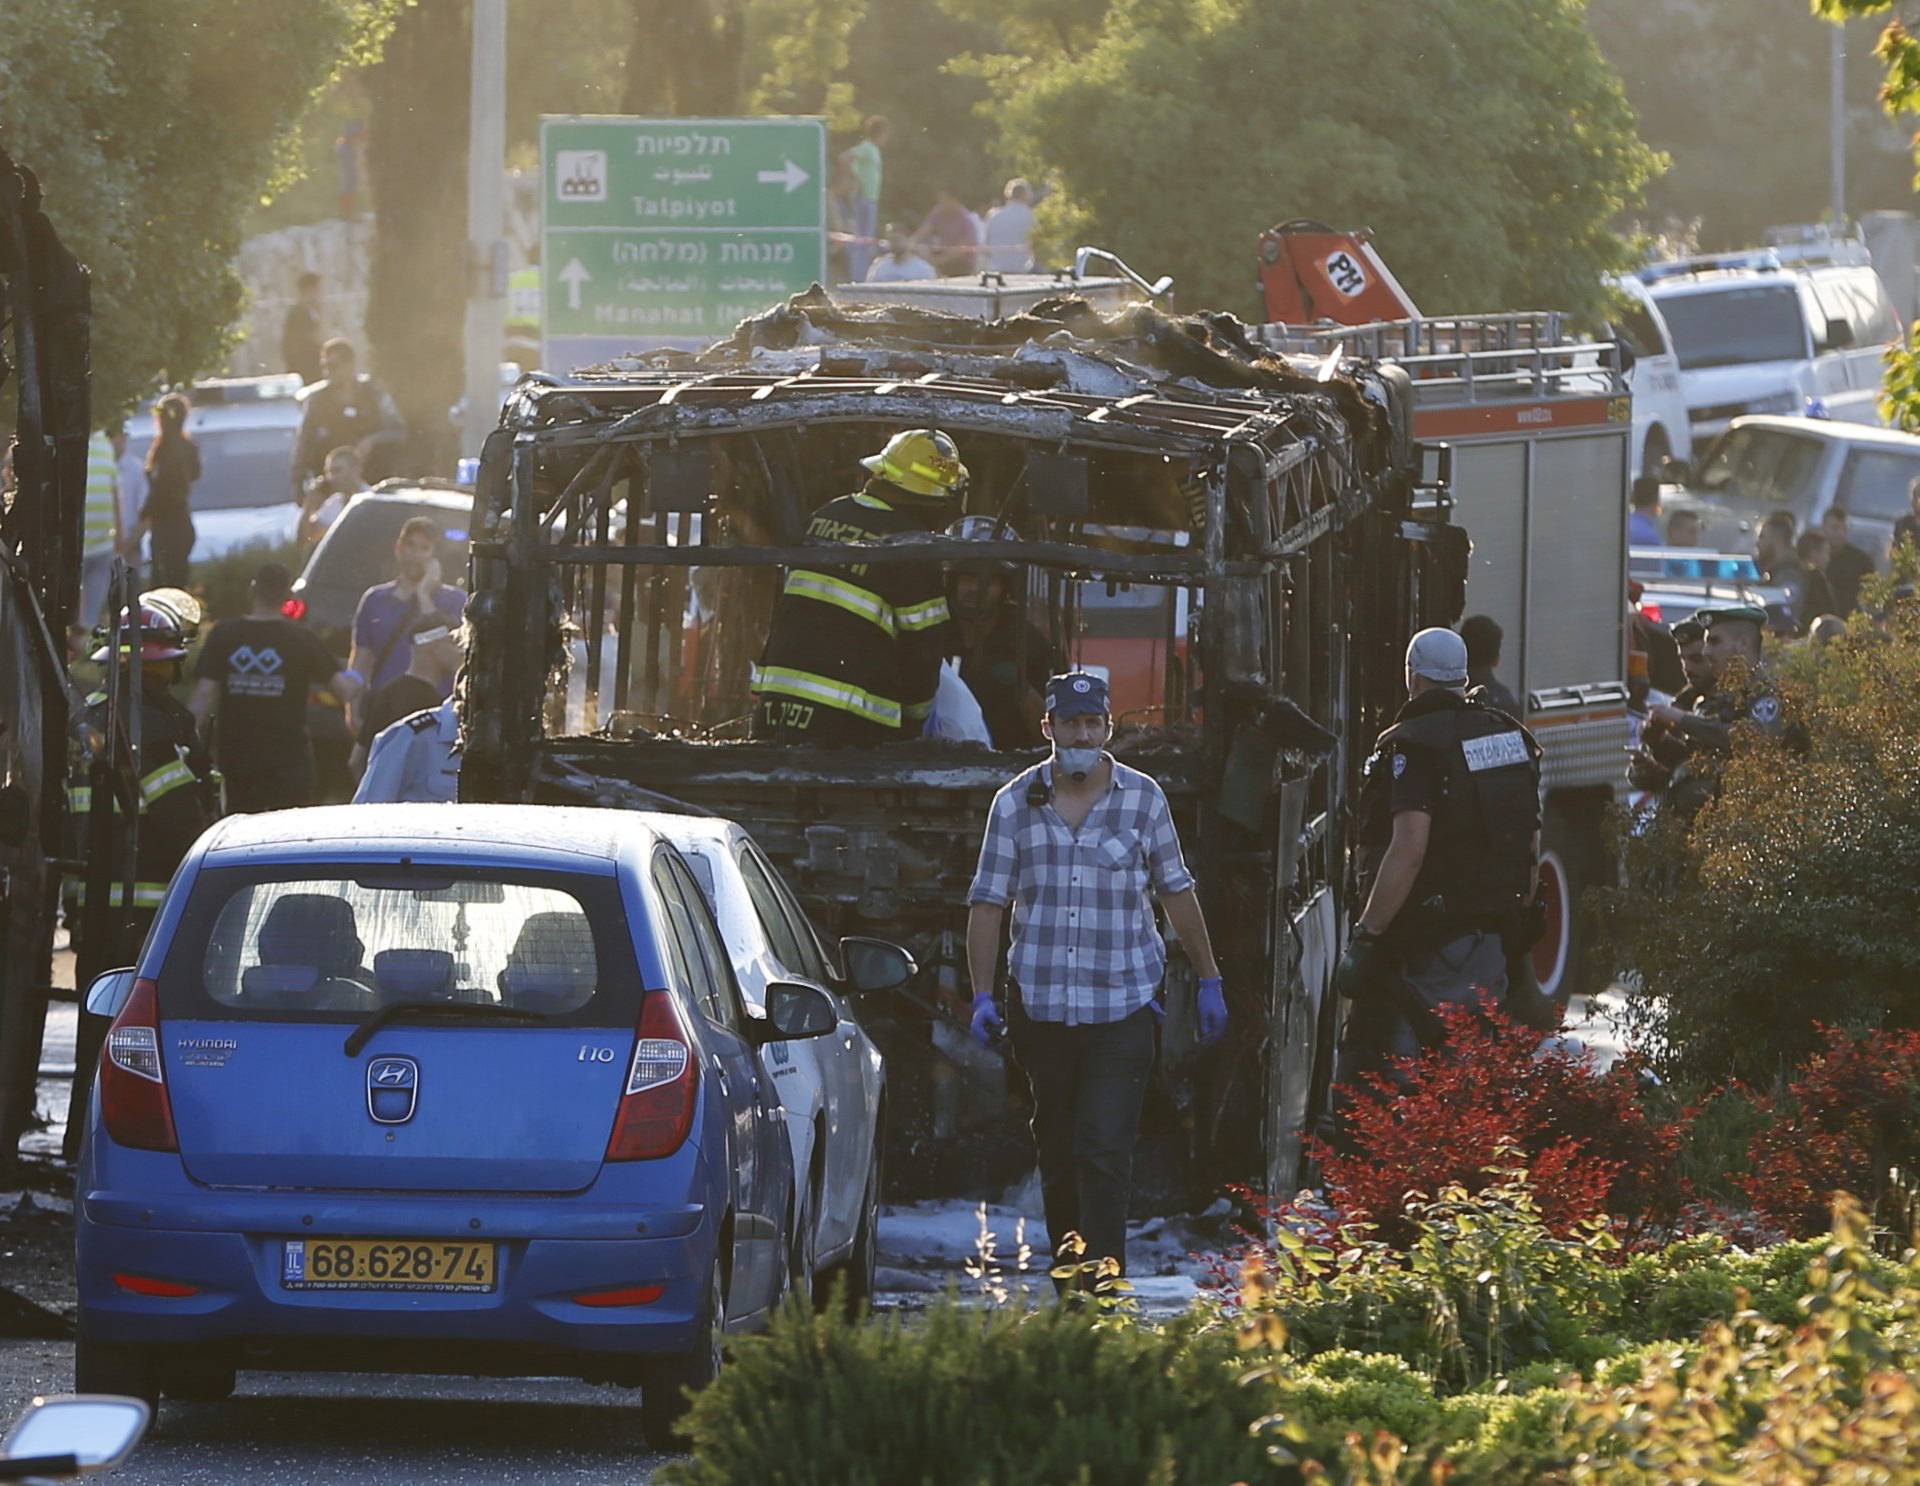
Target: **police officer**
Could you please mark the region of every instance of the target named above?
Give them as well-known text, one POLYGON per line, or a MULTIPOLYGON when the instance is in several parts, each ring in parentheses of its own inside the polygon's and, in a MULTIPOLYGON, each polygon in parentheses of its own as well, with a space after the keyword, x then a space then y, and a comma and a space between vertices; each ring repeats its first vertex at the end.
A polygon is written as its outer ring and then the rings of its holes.
POLYGON ((1748 721, 1770 734, 1779 734, 1783 721, 1780 697, 1762 653, 1762 639, 1769 621, 1766 611, 1759 606, 1743 605, 1699 610, 1693 618, 1705 627, 1703 657, 1714 687, 1697 698, 1690 710, 1666 703, 1650 708, 1650 719, 1679 734, 1692 753, 1730 754, 1733 725, 1748 721))
MULTIPOLYGON (((792 569, 786 577, 752 688, 759 700, 752 728, 755 738, 828 745, 869 745, 918 736, 936 695, 950 616, 940 565, 931 562, 792 569)), ((872 476, 860 492, 833 499, 814 513, 807 529, 808 544, 878 543, 942 526, 964 503, 968 474, 952 438, 938 430, 918 429, 895 434, 880 453, 860 461, 872 476)))
POLYGON ((353 797, 353 803, 412 802, 449 803, 457 800, 460 767, 458 721, 453 697, 437 707, 416 712, 389 725, 374 740, 361 781, 353 797))
POLYGON ((1539 839, 1539 746, 1521 723, 1466 692, 1467 652, 1463 640, 1449 629, 1429 628, 1415 635, 1406 652, 1407 703, 1379 739, 1363 770, 1356 831, 1363 908, 1336 973, 1335 989, 1355 1003, 1338 1081, 1345 1082, 1387 1056, 1411 1056, 1440 1036, 1435 1008, 1502 998, 1508 985, 1504 940, 1533 898, 1539 839))
MULTIPOLYGON (((1678 729, 1660 715, 1658 706, 1651 709, 1641 730, 1639 744, 1629 760, 1629 784, 1636 790, 1657 791, 1668 789, 1690 754, 1690 747, 1678 729)), ((1712 666, 1706 655, 1706 626, 1696 617, 1674 623, 1671 632, 1686 684, 1674 695, 1671 706, 1676 713, 1694 713, 1716 685, 1712 666)))
POLYGON ((337 337, 322 346, 321 357, 325 377, 302 390, 303 411, 291 467, 292 500, 304 502, 307 481, 324 476, 327 456, 339 447, 352 447, 367 478, 374 480, 406 440, 407 427, 391 396, 368 376, 357 372, 357 355, 351 342, 337 337))

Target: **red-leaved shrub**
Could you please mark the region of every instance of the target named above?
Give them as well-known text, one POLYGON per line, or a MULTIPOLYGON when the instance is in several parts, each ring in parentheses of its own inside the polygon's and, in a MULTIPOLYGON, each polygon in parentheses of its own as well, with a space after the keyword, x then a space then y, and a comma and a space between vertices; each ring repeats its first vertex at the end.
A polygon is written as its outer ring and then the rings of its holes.
POLYGON ((1802 1065, 1784 1100, 1755 1099, 1773 1121, 1757 1134, 1751 1146, 1751 1173, 1739 1181, 1756 1208, 1799 1237, 1827 1232, 1833 1194, 1839 1190, 1855 1194, 1872 1208, 1877 1205, 1896 1167, 1910 1172, 1920 1160, 1920 1030, 1872 1031, 1857 1036, 1837 1027, 1821 1027, 1824 1050, 1802 1065))
POLYGON ((1550 1229, 1565 1235, 1579 1221, 1604 1212, 1614 1218, 1629 1242, 1647 1223, 1671 1218, 1682 1198, 1673 1165, 1679 1134, 1673 1125, 1653 1122, 1638 1100, 1638 1072, 1625 1062, 1599 1074, 1579 1055, 1558 1046, 1543 1047, 1540 1034, 1496 1013, 1449 1008, 1439 1012, 1448 1030, 1445 1044, 1399 1063, 1398 1083, 1376 1074, 1345 1090, 1344 1114, 1352 1150, 1344 1154, 1315 1142, 1329 1202, 1343 1213, 1369 1218, 1388 1242, 1405 1243, 1411 1236, 1403 1213, 1409 1193, 1433 1194, 1453 1182, 1475 1193, 1497 1179, 1491 1171, 1512 1163, 1496 1158, 1503 1143, 1526 1153, 1534 1199, 1550 1229))

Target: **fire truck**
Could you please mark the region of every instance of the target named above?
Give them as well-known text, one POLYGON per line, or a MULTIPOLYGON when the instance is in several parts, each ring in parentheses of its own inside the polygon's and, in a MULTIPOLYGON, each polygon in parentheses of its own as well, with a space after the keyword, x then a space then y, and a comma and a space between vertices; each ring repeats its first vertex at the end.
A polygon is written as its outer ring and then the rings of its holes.
POLYGON ((1581 939, 1578 903, 1584 888, 1609 880, 1604 817, 1621 792, 1630 733, 1627 676, 1627 500, 1631 447, 1631 401, 1617 344, 1574 335, 1558 314, 1540 313, 1388 321, 1343 326, 1261 326, 1259 340, 1277 350, 1323 357, 1361 357, 1405 370, 1414 395, 1413 433, 1431 458, 1447 456, 1453 518, 1473 540, 1464 612, 1490 615, 1505 632, 1498 676, 1517 697, 1544 751, 1542 888, 1550 925, 1533 953, 1541 989, 1564 1003, 1575 982, 1581 939))

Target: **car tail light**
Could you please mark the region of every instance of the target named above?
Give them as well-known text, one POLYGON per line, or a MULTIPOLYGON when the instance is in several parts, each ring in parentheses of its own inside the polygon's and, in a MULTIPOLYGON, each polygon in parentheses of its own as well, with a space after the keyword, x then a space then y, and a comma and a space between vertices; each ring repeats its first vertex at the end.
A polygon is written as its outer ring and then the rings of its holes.
POLYGON ((299 621, 304 620, 308 611, 308 605, 304 598, 297 596, 292 596, 285 600, 282 606, 282 614, 290 620, 299 621))
POLYGON ((198 1286, 130 1273, 115 1273, 112 1277, 117 1287, 129 1293, 160 1298, 185 1298, 200 1294, 198 1286))
POLYGON ((656 1159, 670 1155, 682 1145, 690 1130, 697 1101, 699 1067, 671 992, 656 990, 645 993, 629 1075, 617 1113, 605 1158, 610 1161, 656 1159))
POLYGON ((1639 613, 1649 621, 1656 624, 1664 623, 1662 606, 1656 602, 1642 602, 1639 608, 1639 613))
POLYGON ((99 1083, 103 1118, 108 1134, 119 1144, 140 1149, 176 1151, 178 1144, 161 1054, 156 982, 149 979, 138 979, 127 1002, 108 1030, 100 1066, 99 1083))
POLYGON ((577 1304, 595 1308, 613 1308, 646 1305, 657 1301, 664 1293, 664 1287, 657 1285, 645 1285, 577 1294, 574 1299, 577 1304))

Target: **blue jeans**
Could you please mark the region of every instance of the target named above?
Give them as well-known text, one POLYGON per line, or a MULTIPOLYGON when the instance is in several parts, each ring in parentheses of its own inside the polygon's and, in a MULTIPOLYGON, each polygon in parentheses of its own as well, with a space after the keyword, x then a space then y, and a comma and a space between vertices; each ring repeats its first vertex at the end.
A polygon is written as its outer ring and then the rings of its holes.
POLYGON ((858 241, 849 245, 850 279, 855 282, 864 281, 869 268, 878 251, 877 244, 873 241, 878 235, 878 204, 876 200, 856 196, 853 201, 853 230, 858 237, 867 241, 858 241))

